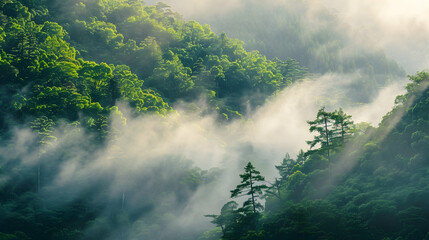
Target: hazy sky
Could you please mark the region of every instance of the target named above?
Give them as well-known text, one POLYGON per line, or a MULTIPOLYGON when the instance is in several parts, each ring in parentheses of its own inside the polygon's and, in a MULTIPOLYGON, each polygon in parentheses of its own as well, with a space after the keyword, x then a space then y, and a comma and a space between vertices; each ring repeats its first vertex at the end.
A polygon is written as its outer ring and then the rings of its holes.
POLYGON ((329 0, 323 0, 326 5, 339 10, 340 13, 352 27, 364 29, 373 39, 372 40, 384 47, 387 53, 403 66, 408 72, 412 74, 417 71, 429 68, 429 31, 429 1, 423 0, 411 0, 407 1, 397 0, 380 0, 376 1, 368 0, 353 0, 349 1, 329 0))
MULTIPOLYGON (((364 33, 370 44, 377 44, 386 50, 387 54, 398 62, 410 74, 429 68, 429 31, 429 1, 425 0, 407 0, 409 1, 397 0, 326 0, 318 1, 314 0, 309 2, 314 5, 324 4, 327 8, 336 10, 341 18, 353 29, 364 33)), ((186 19, 193 19, 198 20, 202 18, 207 19, 209 15, 214 18, 221 17, 222 14, 232 14, 246 1, 253 1, 251 0, 165 0, 164 2, 172 6, 173 10, 177 11, 183 15, 186 19)), ((296 0, 268 0, 259 2, 265 5, 270 4, 275 5, 296 0)), ((156 0, 148 0, 148 4, 159 2, 156 0)), ((205 20, 210 24, 210 21, 205 20)))

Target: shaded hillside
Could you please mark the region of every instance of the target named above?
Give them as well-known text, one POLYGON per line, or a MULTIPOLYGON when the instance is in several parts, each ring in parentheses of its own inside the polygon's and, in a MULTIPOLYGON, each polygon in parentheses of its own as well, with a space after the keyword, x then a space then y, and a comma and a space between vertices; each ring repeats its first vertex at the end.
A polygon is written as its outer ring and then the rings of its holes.
MULTIPOLYGON (((386 115, 377 129, 364 124, 358 124, 352 129, 340 124, 338 112, 327 113, 322 109, 319 113, 317 119, 335 120, 333 125, 328 127, 329 134, 325 135, 324 124, 319 128, 309 128, 319 132, 309 144, 316 142, 321 143, 305 153, 301 152, 295 160, 287 155, 281 164, 276 166, 281 177, 266 191, 266 212, 248 210, 244 207, 238 208, 238 204, 226 211, 227 202, 215 223, 223 228, 223 239, 410 239, 428 239, 429 206, 426 200, 429 193, 428 185, 429 155, 427 148, 429 116, 429 73, 422 72, 410 77, 411 83, 407 85, 407 94, 397 97, 395 108, 386 115), (342 126, 346 138, 339 136, 335 126, 342 126)), ((312 121, 310 125, 318 126, 318 121, 312 121)), ((343 121, 348 118, 344 114, 343 121)), ((212 233, 221 231, 214 229, 212 233)), ((208 237, 204 239, 218 239, 208 237)))
MULTIPOLYGON (((428 234, 429 208, 425 200, 429 193, 427 186, 428 98, 429 73, 423 72, 411 77, 412 83, 407 86, 408 93, 397 98, 397 105, 376 129, 364 123, 353 124, 350 117, 340 109, 331 112, 321 107, 316 119, 308 122, 316 137, 308 142, 312 148, 293 159, 288 155, 277 167, 281 177, 269 184, 250 162, 240 177, 244 181, 231 191, 234 198, 242 195, 249 197, 242 205, 232 201, 225 204, 220 213, 211 215, 211 220, 219 227, 207 232, 209 221, 195 220, 195 209, 211 209, 206 198, 218 193, 207 194, 215 186, 224 190, 231 180, 228 174, 235 169, 202 169, 193 165, 190 156, 205 162, 216 151, 198 152, 199 148, 218 148, 225 152, 237 147, 231 155, 218 153, 223 162, 248 160, 252 145, 247 143, 229 148, 218 135, 203 128, 208 126, 225 124, 260 106, 283 89, 308 76, 307 70, 291 58, 269 60, 256 51, 246 52, 241 41, 213 33, 209 26, 184 20, 162 3, 152 6, 133 0, 3 0, 0 4, 0 239, 218 239, 223 235, 223 239, 384 239, 424 239, 428 234), (177 104, 196 114, 178 120, 173 107, 177 104), (202 118, 198 124, 190 120, 202 118), (193 125, 184 129, 181 124, 193 125), (216 115, 213 119, 204 115, 216 115)), ((382 85, 402 74, 402 70, 379 52, 348 57, 341 55, 347 41, 341 25, 333 30, 327 25, 337 25, 337 18, 323 10, 320 17, 326 20, 319 31, 302 34, 307 23, 292 25, 288 31, 297 31, 295 35, 285 34, 299 57, 318 73, 334 72, 358 76, 348 97, 352 103, 368 100, 382 85), (341 39, 330 47, 333 39, 341 39), (324 45, 328 48, 316 54, 324 45)), ((245 10, 254 11, 256 2, 250 1, 245 10)), ((296 13, 305 12, 306 6, 297 4, 296 13)), ((235 130, 233 125, 239 120, 221 130, 227 132, 235 130)), ((292 14, 290 21, 303 21, 299 16, 292 14)), ((241 134, 231 134, 235 141, 240 141, 241 134)), ((262 26, 248 23, 244 15, 242 25, 262 26)))
POLYGON ((354 90, 347 93, 347 98, 341 100, 351 100, 351 102, 366 102, 372 99, 379 88, 389 83, 405 76, 404 70, 393 60, 387 57, 383 50, 378 47, 375 39, 371 39, 358 29, 353 29, 343 21, 341 13, 325 7, 319 2, 288 0, 271 0, 262 2, 254 0, 246 1, 235 1, 236 6, 216 14, 193 14, 199 21, 209 23, 216 32, 225 32, 229 36, 241 39, 245 42, 245 48, 249 50, 258 50, 270 59, 279 58, 283 60, 289 57, 297 60, 311 72, 319 74, 334 73, 344 75, 344 81, 354 90), (346 78, 356 78, 352 83, 348 83, 346 78))
POLYGON ((175 234, 177 239, 186 239, 207 229, 181 229, 176 219, 186 213, 184 209, 200 187, 213 183, 219 174, 217 169, 202 170, 187 158, 175 153, 162 152, 152 155, 142 149, 155 148, 163 144, 167 139, 154 137, 162 133, 166 135, 175 130, 176 123, 167 116, 178 115, 171 106, 177 102, 201 100, 209 106, 201 110, 197 104, 189 104, 187 110, 196 112, 195 119, 207 114, 216 116, 220 123, 241 117, 246 110, 257 107, 281 90, 308 74, 294 59, 270 61, 256 52, 246 52, 239 40, 215 35, 207 25, 184 21, 164 5, 146 6, 141 1, 42 1, 25 1, 7 0, 0 2, 0 136, 0 239, 91 239, 146 238, 165 239, 175 234), (133 144, 151 136, 143 146, 129 144, 130 131, 139 135, 133 144), (124 117, 125 110, 131 118, 144 119, 143 123, 128 127, 130 121, 124 117), (159 123, 158 128, 152 128, 154 122, 159 123))

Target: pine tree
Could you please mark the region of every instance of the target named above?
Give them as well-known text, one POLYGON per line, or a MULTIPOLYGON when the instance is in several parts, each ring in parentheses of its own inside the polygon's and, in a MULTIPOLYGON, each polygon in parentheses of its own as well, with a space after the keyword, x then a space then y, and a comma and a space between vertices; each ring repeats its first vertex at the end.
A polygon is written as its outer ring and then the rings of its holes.
POLYGON ((316 132, 319 134, 315 136, 313 141, 307 141, 311 148, 315 147, 318 144, 320 144, 320 148, 316 150, 311 150, 306 153, 306 156, 316 151, 326 154, 329 164, 329 171, 331 171, 331 150, 337 147, 342 146, 346 138, 350 136, 352 132, 351 127, 353 123, 351 120, 351 116, 344 113, 344 112, 341 108, 332 112, 327 112, 323 106, 317 113, 317 118, 313 121, 306 121, 310 126, 310 132, 316 132))
POLYGON ((306 121, 310 126, 310 132, 318 132, 319 134, 315 136, 313 141, 307 141, 311 148, 312 148, 318 144, 320 144, 321 150, 326 150, 328 158, 330 158, 330 149, 334 148, 334 147, 343 145, 346 139, 351 136, 352 132, 352 128, 353 122, 351 119, 352 115, 347 115, 341 108, 332 112, 326 112, 323 106, 318 112, 316 120, 312 121, 306 121))
POLYGON ((276 196, 277 198, 281 199, 281 188, 283 184, 287 181, 289 177, 292 173, 292 170, 296 163, 295 160, 292 159, 288 153, 287 153, 284 158, 281 164, 275 167, 278 171, 281 178, 279 179, 275 178, 275 180, 267 190, 266 193, 270 195, 276 196))
POLYGON ((268 187, 261 183, 266 179, 260 175, 260 172, 256 170, 254 166, 249 162, 244 169, 245 169, 245 173, 239 175, 242 179, 241 184, 237 185, 235 189, 231 191, 231 198, 249 195, 249 199, 243 203, 243 211, 247 211, 250 206, 252 209, 253 213, 256 213, 258 209, 262 210, 263 206, 256 200, 263 197, 263 191, 268 187))
POLYGON ((341 107, 339 110, 335 110, 332 114, 332 118, 334 119, 334 133, 333 140, 339 144, 339 145, 343 145, 346 139, 351 136, 352 132, 351 128, 353 124, 353 122, 350 118, 353 116, 345 114, 341 107))
POLYGON ((284 158, 280 166, 275 166, 275 167, 278 171, 281 177, 281 180, 287 180, 288 178, 292 173, 293 172, 291 172, 296 163, 290 156, 288 153, 287 153, 284 158))
POLYGON ((296 163, 301 165, 304 164, 304 163, 306 159, 304 151, 301 149, 298 154, 296 158, 296 163))
POLYGON ((281 191, 282 183, 283 183, 282 179, 275 178, 274 182, 271 185, 266 191, 266 195, 271 195, 276 197, 280 199, 282 199, 281 195, 281 191))
POLYGON ((310 132, 316 132, 319 134, 315 136, 313 141, 307 141, 311 148, 315 147, 318 144, 320 144, 320 150, 327 152, 327 157, 330 161, 330 150, 332 146, 332 139, 333 132, 332 128, 334 124, 334 120, 331 112, 327 112, 323 106, 318 112, 315 121, 306 121, 310 126, 310 132))

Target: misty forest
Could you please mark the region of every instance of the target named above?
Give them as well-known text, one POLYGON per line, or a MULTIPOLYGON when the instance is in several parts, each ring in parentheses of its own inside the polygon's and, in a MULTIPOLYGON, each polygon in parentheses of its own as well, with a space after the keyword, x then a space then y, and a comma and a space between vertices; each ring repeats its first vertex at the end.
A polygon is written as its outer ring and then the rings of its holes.
POLYGON ((429 239, 429 44, 429 4, 423 1, 319 0, 187 0, 162 2, 135 0, 0 0, 0 240, 133 240, 142 239, 165 240, 278 240, 283 239, 416 240, 429 239))

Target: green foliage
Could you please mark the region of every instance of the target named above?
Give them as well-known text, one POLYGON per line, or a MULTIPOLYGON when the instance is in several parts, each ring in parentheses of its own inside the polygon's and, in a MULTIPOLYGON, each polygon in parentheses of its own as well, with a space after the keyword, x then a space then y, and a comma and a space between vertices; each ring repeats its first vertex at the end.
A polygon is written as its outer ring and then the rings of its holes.
MULTIPOLYGON (((147 6, 135 1, 106 1, 100 7, 85 5, 86 9, 97 12, 96 17, 85 17, 72 11, 65 16, 53 11, 54 18, 69 23, 67 30, 70 34, 70 38, 83 57, 112 64, 121 64, 126 65, 141 78, 146 80, 147 86, 155 88, 170 102, 174 102, 180 99, 189 100, 194 100, 208 92, 216 92, 215 98, 224 101, 210 101, 213 110, 219 109, 219 114, 225 114, 229 116, 228 111, 236 111, 243 112, 249 103, 254 107, 263 104, 266 98, 299 79, 305 78, 308 73, 294 60, 288 59, 284 62, 279 60, 269 61, 256 52, 245 52, 241 41, 227 38, 226 35, 216 36, 207 25, 202 26, 194 21, 185 22, 165 5, 147 6)), ((56 9, 51 6, 47 5, 49 9, 56 9)))
POLYGON ((260 174, 250 162, 244 167, 245 171, 244 174, 240 174, 241 182, 234 190, 231 190, 231 198, 246 196, 248 199, 244 201, 242 207, 238 208, 239 205, 234 200, 227 203, 222 207, 220 215, 205 215, 212 218, 212 222, 222 229, 222 239, 241 239, 241 237, 253 237, 255 235, 249 236, 248 232, 253 230, 257 227, 258 221, 261 215, 260 213, 263 209, 262 204, 257 200, 264 197, 264 191, 268 188, 264 183, 264 177, 260 175, 260 174))
MULTIPOLYGON (((293 59, 269 61, 257 52, 246 52, 241 41, 227 38, 225 34, 216 37, 208 25, 201 25, 194 21, 185 22, 178 14, 172 12, 167 5, 146 6, 138 1, 91 0, 85 1, 70 0, 62 1, 10 1, 2 6, 2 15, 6 22, 0 29, 2 53, 0 61, 1 81, 8 84, 11 94, 17 93, 25 86, 30 85, 30 91, 22 96, 29 101, 36 99, 42 89, 46 87, 67 89, 73 97, 77 94, 90 98, 90 104, 98 102, 103 109, 108 109, 119 100, 127 101, 139 112, 153 112, 163 116, 172 110, 168 105, 179 100, 192 101, 202 97, 207 99, 210 109, 218 113, 220 119, 230 120, 240 118, 249 106, 253 108, 262 105, 267 98, 294 82, 307 76, 307 72, 293 59)), ((80 112, 80 108, 68 107, 67 113, 60 113, 60 118, 66 117, 73 121, 80 112)), ((31 114, 56 115, 55 111, 50 113, 38 112, 31 109, 31 114)), ((34 109, 37 103, 28 103, 34 109)), ((22 111, 17 114, 22 116, 22 111)))
POLYGON ((22 111, 32 113, 37 116, 47 116, 53 118, 65 118, 73 121, 78 119, 78 112, 85 112, 91 115, 96 115, 104 110, 99 103, 91 103, 90 98, 65 88, 57 87, 47 87, 42 90, 38 95, 28 99, 25 102, 22 111))
POLYGON ((220 228, 214 228, 208 231, 204 232, 204 234, 197 239, 199 240, 219 240, 221 238, 222 234, 222 232, 220 228))
MULTIPOLYGON (((11 1, 2 6, 1 13, 5 20, 0 29, 0 44, 1 48, 0 63, 2 90, 5 94, 0 102, 4 112, 13 116, 20 122, 30 116, 40 117, 46 116, 55 121, 63 118, 73 122, 79 119, 98 119, 102 116, 107 117, 111 108, 118 101, 127 101, 134 107, 136 113, 152 112, 162 116, 171 111, 171 107, 165 102, 156 90, 149 90, 143 86, 143 80, 132 73, 128 66, 93 62, 82 60, 80 52, 70 46, 76 42, 71 41, 68 31, 73 30, 69 27, 88 29, 90 33, 89 39, 96 39, 97 44, 88 47, 94 50, 100 49, 116 49, 123 46, 121 34, 117 34, 116 25, 93 19, 88 25, 84 20, 71 19, 70 24, 66 24, 67 32, 63 26, 65 18, 56 18, 54 3, 42 1, 38 4, 31 4, 27 2, 11 1), (42 23, 36 23, 34 17, 39 13, 29 13, 33 11, 53 10, 49 20, 42 23), (100 39, 106 39, 105 45, 101 44, 100 39)), ((94 5, 88 4, 88 8, 99 8, 94 5)), ((82 126, 92 126, 83 122, 82 126)))
MULTIPOLYGON (((120 101, 129 104, 133 115, 149 113, 164 116, 173 111, 169 103, 206 98, 210 108, 225 120, 241 118, 247 107, 254 108, 264 103, 266 99, 307 76, 307 71, 292 59, 270 61, 259 53, 245 51, 241 41, 214 34, 208 25, 201 25, 194 21, 185 21, 165 5, 145 6, 141 1, 123 0, 68 0, 0 1, 0 131, 3 143, 8 141, 8 134, 13 130, 8 122, 27 123, 36 135, 39 161, 37 174, 33 166, 20 166, 19 154, 11 161, 2 163, 0 179, 3 184, 0 189, 0 239, 91 239, 124 238, 123 234, 107 236, 112 226, 131 229, 126 238, 153 238, 164 231, 180 212, 199 187, 212 181, 216 173, 204 171, 174 159, 159 163, 155 169, 157 176, 139 172, 138 183, 131 184, 132 191, 121 194, 123 203, 126 196, 146 195, 141 185, 159 181, 162 194, 141 203, 141 208, 133 212, 108 201, 109 197, 103 192, 113 180, 99 178, 100 190, 90 185, 84 195, 71 203, 67 193, 58 192, 59 202, 48 199, 43 193, 44 182, 53 180, 70 153, 66 144, 56 140, 56 126, 67 125, 67 134, 80 131, 90 132, 93 136, 91 144, 81 143, 90 152, 110 138, 113 142, 126 125, 126 121, 116 103, 120 101), (177 207, 167 204, 152 210, 164 198, 177 200, 177 207), (146 222, 135 217, 147 214, 154 221, 146 222), (47 148, 55 142, 61 146, 51 153, 47 148), (167 165, 175 171, 164 172, 167 165)), ((378 129, 365 124, 352 125, 351 117, 340 109, 333 112, 319 111, 316 120, 309 122, 311 131, 317 134, 309 144, 313 149, 305 153, 301 151, 295 160, 287 155, 277 168, 281 177, 268 188, 259 172, 249 162, 237 188, 231 191, 231 197, 246 196, 242 208, 234 200, 224 205, 219 215, 209 215, 218 228, 206 233, 203 239, 218 239, 221 231, 225 239, 424 239, 428 237, 429 207, 426 200, 429 196, 428 182, 429 104, 429 73, 421 72, 412 77, 405 94, 397 98, 395 108, 383 120, 378 129), (262 213, 261 199, 266 197, 266 211, 262 213)), ((325 53, 331 50, 338 55, 339 43, 318 53, 313 52, 317 47, 308 47, 309 54, 303 58, 313 69, 338 70, 349 73, 368 65, 363 71, 367 77, 362 86, 373 90, 383 82, 379 77, 385 74, 400 75, 401 71, 381 53, 374 53, 374 57, 329 57, 325 53), (315 62, 309 61, 311 56, 317 56, 315 62)), ((287 36, 303 40, 303 46, 317 46, 329 37, 329 32, 315 33, 318 42, 310 43, 299 34, 287 36)), ((294 48, 292 41, 281 40, 294 48)))
POLYGON ((234 226, 239 218, 240 218, 240 215, 237 209, 239 205, 234 201, 230 201, 223 206, 221 210, 220 215, 206 215, 206 217, 211 217, 212 219, 211 223, 215 224, 220 227, 222 231, 222 235, 225 236, 231 234, 234 229, 234 226))
POLYGON ((56 137, 55 137, 51 135, 53 131, 54 122, 50 119, 45 116, 44 116, 34 120, 31 124, 30 128, 34 131, 37 135, 38 140, 37 143, 42 146, 45 147, 52 144, 52 142, 56 140, 56 137))
POLYGON ((332 118, 334 119, 334 127, 332 140, 333 142, 337 142, 336 145, 343 145, 347 139, 351 137, 352 133, 353 121, 351 120, 352 116, 347 114, 340 108, 339 110, 335 110, 332 114, 332 118))
POLYGON ((172 99, 176 99, 189 93, 192 88, 193 88, 194 84, 189 75, 191 72, 191 68, 185 68, 180 61, 177 55, 173 55, 171 60, 168 60, 160 65, 160 67, 154 69, 154 71, 151 77, 147 79, 147 84, 150 86, 160 90, 167 98, 172 99))
POLYGON ((310 126, 310 132, 316 132, 319 134, 315 136, 313 141, 307 141, 307 142, 310 146, 310 148, 312 148, 318 144, 320 144, 320 147, 328 152, 328 158, 329 156, 329 149, 331 148, 332 144, 332 137, 333 133, 332 128, 333 122, 334 120, 332 116, 332 113, 328 112, 326 112, 324 107, 323 107, 318 111, 316 119, 313 121, 307 121, 307 122, 310 126))
MULTIPOLYGON (((277 168, 281 177, 275 181, 268 191, 265 207, 266 211, 248 226, 249 222, 240 221, 229 235, 223 235, 225 239, 289 239, 426 239, 429 229, 427 224, 429 220, 428 188, 429 156, 427 149, 427 140, 429 121, 429 96, 428 92, 429 75, 423 72, 409 78, 413 81, 407 87, 407 93, 397 98, 401 100, 385 118, 378 128, 374 128, 365 123, 353 125, 351 118, 340 109, 333 112, 327 112, 322 108, 317 119, 310 122, 312 129, 320 134, 326 133, 325 120, 331 123, 328 127, 328 136, 332 142, 330 162, 323 151, 300 152, 295 161, 288 154, 277 168), (332 165, 328 172, 329 163, 332 165)), ((323 143, 326 136, 322 136, 319 143, 323 143)))
MULTIPOLYGON (((329 161, 331 160, 330 154, 333 149, 339 146, 342 146, 346 140, 346 139, 350 137, 352 133, 352 129, 351 129, 353 122, 350 115, 345 114, 341 108, 332 112, 327 112, 323 106, 318 112, 315 120, 306 122, 310 125, 310 132, 317 132, 317 136, 316 134, 313 141, 307 141, 307 144, 309 144, 311 149, 317 145, 319 146, 318 152, 325 153, 329 161)), ((306 154, 310 154, 314 151, 310 151, 306 154)))
POLYGON ((257 210, 262 210, 263 206, 257 202, 257 198, 261 198, 263 196, 263 192, 267 187, 266 185, 261 183, 266 179, 262 176, 260 174, 250 162, 244 167, 245 171, 244 174, 240 174, 241 179, 242 177, 241 183, 235 189, 231 191, 231 198, 243 196, 249 196, 249 198, 244 202, 242 207, 243 211, 253 211, 253 213, 257 213, 257 210))

